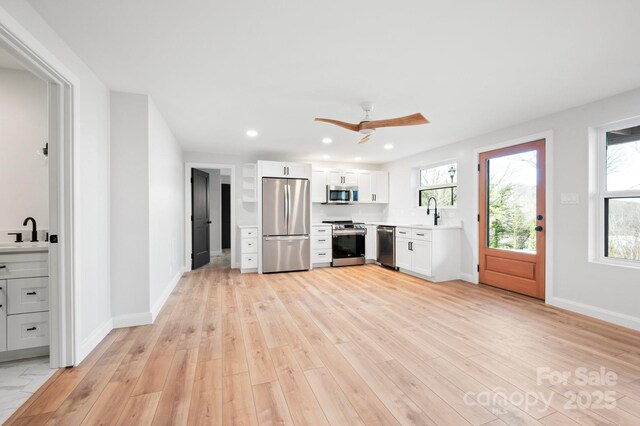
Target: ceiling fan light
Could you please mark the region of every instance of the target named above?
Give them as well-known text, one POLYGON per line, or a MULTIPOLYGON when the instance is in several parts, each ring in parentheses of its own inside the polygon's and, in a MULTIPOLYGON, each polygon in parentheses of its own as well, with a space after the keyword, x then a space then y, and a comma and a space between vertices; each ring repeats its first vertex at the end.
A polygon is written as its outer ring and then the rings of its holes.
POLYGON ((363 128, 365 129, 360 129, 359 132, 360 133, 364 135, 370 135, 374 133, 375 131, 375 129, 369 128, 363 128))

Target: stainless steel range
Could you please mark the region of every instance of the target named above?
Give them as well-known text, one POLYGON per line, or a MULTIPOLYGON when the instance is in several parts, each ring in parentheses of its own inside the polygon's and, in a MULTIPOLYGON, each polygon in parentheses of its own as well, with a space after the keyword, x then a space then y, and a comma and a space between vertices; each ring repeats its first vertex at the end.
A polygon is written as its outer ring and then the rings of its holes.
POLYGON ((332 266, 345 266, 365 264, 365 244, 366 228, 364 223, 355 223, 351 221, 326 221, 322 222, 332 224, 332 251, 333 257, 332 262, 332 266))

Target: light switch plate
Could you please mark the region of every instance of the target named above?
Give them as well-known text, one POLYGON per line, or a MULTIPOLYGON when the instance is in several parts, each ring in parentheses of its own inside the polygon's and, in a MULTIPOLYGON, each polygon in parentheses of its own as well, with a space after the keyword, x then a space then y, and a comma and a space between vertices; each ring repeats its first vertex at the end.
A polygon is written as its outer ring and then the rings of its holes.
POLYGON ((579 197, 578 193, 561 193, 561 204, 570 205, 574 205, 579 203, 579 197))

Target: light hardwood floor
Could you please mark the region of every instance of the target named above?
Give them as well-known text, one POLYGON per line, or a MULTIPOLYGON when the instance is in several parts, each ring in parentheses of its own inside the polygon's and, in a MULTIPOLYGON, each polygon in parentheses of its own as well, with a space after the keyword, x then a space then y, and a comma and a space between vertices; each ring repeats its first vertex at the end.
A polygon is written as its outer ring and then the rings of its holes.
POLYGON ((434 284, 372 265, 269 275, 243 275, 215 264, 185 275, 153 325, 114 330, 79 367, 64 370, 10 420, 16 425, 33 424, 89 425, 200 424, 250 425, 261 424, 355 424, 499 425, 530 424, 561 425, 640 424, 640 333, 549 307, 537 301, 490 288, 458 282, 434 284), (578 383, 575 370, 615 372, 615 384, 596 380, 587 384, 578 383), (549 372, 570 372, 567 382, 538 381, 539 368, 549 372), (578 402, 588 408, 572 407, 573 394, 578 402), (605 396, 611 407, 597 407, 605 396))

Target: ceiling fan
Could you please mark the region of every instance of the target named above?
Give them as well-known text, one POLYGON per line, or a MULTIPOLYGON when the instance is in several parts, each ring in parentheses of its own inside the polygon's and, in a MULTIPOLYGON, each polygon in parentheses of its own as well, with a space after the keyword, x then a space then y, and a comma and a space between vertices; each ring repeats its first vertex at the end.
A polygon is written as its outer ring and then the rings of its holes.
POLYGON ((381 120, 370 120, 370 114, 373 109, 373 104, 369 102, 361 103, 362 108, 366 115, 361 122, 357 124, 350 123, 332 119, 322 118, 315 118, 315 121, 323 122, 336 125, 343 128, 360 133, 364 135, 358 143, 362 144, 368 141, 377 128, 386 127, 393 127, 417 125, 430 123, 422 114, 418 113, 407 116, 397 118, 381 120))

